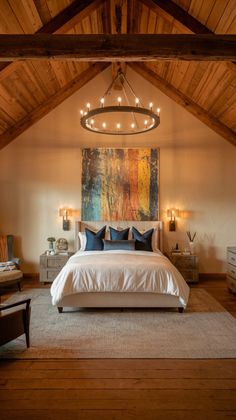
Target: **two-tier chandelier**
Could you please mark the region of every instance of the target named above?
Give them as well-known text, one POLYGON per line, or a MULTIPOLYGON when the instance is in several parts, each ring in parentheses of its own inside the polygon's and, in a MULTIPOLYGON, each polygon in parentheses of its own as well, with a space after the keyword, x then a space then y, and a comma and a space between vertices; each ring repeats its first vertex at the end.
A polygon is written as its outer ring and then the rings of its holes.
POLYGON ((92 108, 91 104, 87 103, 85 112, 84 109, 80 111, 81 117, 80 121, 83 128, 96 133, 114 135, 132 135, 147 132, 157 127, 160 123, 160 108, 157 108, 156 113, 154 111, 154 105, 151 101, 148 108, 144 107, 140 99, 136 94, 122 71, 120 70, 100 100, 99 107, 92 108), (115 89, 114 87, 118 84, 123 88, 119 95, 114 94, 115 89))

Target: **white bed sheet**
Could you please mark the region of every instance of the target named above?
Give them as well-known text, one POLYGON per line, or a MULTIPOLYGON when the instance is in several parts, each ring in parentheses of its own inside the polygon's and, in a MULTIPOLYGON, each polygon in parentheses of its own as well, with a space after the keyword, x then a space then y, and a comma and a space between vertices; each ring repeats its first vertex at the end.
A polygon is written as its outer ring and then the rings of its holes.
POLYGON ((56 278, 51 286, 52 304, 57 306, 64 297, 78 293, 89 292, 119 292, 154 293, 178 296, 182 306, 186 307, 189 295, 189 287, 179 272, 161 252, 133 251, 114 250, 110 251, 79 251, 71 257, 56 278))

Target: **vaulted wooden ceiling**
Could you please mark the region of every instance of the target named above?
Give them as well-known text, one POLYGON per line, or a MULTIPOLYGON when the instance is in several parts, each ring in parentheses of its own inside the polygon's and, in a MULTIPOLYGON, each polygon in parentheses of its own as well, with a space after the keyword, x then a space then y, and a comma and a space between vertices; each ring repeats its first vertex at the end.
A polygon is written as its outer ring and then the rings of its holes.
MULTIPOLYGON (((231 35, 236 33, 236 13, 235 0, 93 0, 74 1, 70 0, 30 0, 24 1, 0 0, 0 36, 10 34, 64 34, 76 35, 103 34, 170 34, 174 35, 191 34, 216 34, 231 35)), ((110 64, 102 60, 96 62, 68 59, 64 60, 30 59, 4 62, 4 57, 8 57, 6 53, 1 55, 0 70, 0 149, 5 146, 20 134, 71 95, 110 64)), ((182 60, 178 58, 170 60, 156 59, 148 62, 149 48, 148 44, 145 60, 122 62, 122 66, 128 65, 178 103, 227 140, 236 146, 236 64, 230 61, 213 61, 209 50, 209 61, 192 59, 182 60)), ((112 65, 113 74, 117 73, 117 63, 114 58, 112 65)))

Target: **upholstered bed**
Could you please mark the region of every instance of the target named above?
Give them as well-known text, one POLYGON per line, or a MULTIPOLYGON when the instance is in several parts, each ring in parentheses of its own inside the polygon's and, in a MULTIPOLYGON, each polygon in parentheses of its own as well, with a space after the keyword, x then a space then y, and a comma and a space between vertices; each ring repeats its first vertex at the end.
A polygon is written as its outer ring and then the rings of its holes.
MULTIPOLYGON (((63 312, 63 308, 120 307, 130 307, 143 308, 147 307, 166 308, 178 308, 181 313, 188 303, 189 288, 180 273, 162 253, 163 241, 162 222, 129 222, 129 226, 137 226, 142 232, 153 227, 152 242, 152 252, 140 249, 109 249, 113 242, 108 240, 108 250, 82 250, 81 243, 78 242, 79 232, 87 228, 95 230, 101 228, 101 223, 94 224, 87 222, 76 224, 76 239, 78 250, 68 261, 52 284, 51 288, 52 304, 58 307, 59 312, 63 312)), ((115 227, 121 229, 127 226, 128 222, 116 222, 115 227)), ((108 227, 113 224, 107 223, 108 227)))

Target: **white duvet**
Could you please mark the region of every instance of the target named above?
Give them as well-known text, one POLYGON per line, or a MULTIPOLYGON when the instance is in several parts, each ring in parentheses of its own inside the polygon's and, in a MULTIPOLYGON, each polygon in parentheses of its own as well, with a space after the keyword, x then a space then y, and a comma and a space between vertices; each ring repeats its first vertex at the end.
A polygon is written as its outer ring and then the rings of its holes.
POLYGON ((189 294, 189 287, 179 272, 161 252, 131 251, 113 250, 111 251, 79 251, 71 257, 56 278, 51 286, 52 304, 55 305, 59 304, 62 298, 69 295, 86 292, 140 292, 170 294, 178 297, 182 306, 186 308, 189 294))

